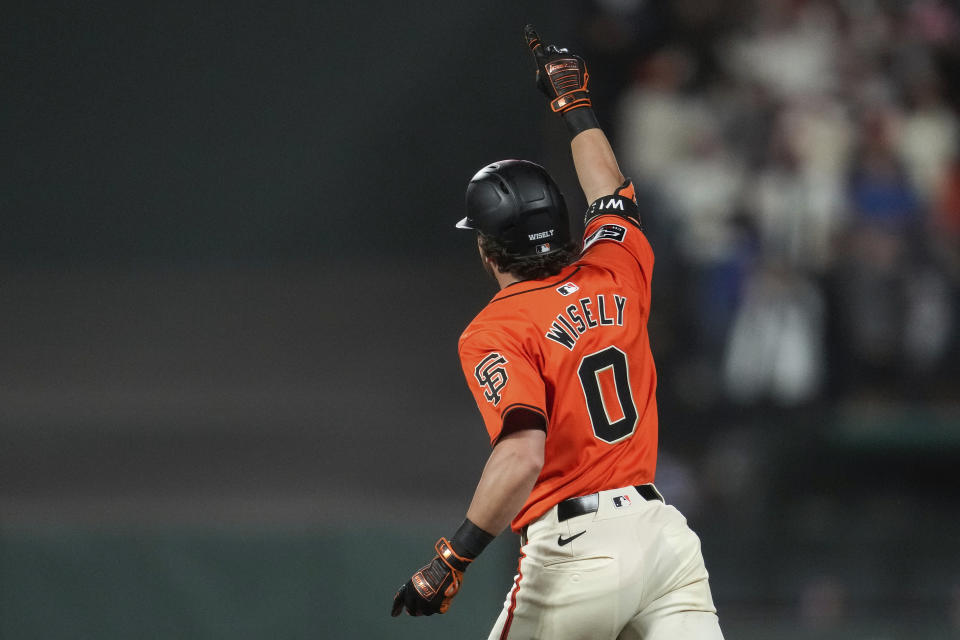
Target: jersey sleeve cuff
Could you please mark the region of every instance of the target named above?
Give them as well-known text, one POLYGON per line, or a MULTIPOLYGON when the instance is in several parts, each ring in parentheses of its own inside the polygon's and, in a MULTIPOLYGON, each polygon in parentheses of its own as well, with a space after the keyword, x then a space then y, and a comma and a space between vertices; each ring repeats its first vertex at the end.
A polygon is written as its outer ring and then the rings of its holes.
POLYGON ((500 428, 495 437, 491 439, 491 443, 494 447, 502 437, 509 434, 526 429, 541 429, 546 432, 547 430, 549 421, 545 410, 537 406, 523 403, 512 403, 506 406, 500 414, 500 428), (542 418, 542 424, 527 423, 515 423, 508 424, 507 421, 510 414, 519 410, 525 411, 542 418))
POLYGON ((546 412, 541 408, 536 406, 523 403, 512 403, 503 410, 501 414, 503 419, 506 419, 507 415, 511 412, 518 409, 524 409, 539 414, 546 420, 546 412))

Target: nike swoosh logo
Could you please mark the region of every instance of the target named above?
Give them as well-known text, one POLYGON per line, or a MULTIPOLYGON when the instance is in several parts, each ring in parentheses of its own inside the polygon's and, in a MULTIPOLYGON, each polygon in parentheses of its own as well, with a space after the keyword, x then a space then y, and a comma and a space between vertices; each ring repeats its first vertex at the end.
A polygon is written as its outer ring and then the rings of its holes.
POLYGON ((575 539, 585 534, 587 531, 583 531, 570 537, 565 539, 560 535, 557 542, 559 546, 563 546, 569 543, 575 539))

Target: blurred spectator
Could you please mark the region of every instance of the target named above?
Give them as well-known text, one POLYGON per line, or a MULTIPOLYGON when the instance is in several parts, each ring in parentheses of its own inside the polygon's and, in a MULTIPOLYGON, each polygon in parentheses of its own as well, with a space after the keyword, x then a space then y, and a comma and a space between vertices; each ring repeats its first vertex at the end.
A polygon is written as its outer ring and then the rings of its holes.
POLYGON ((767 400, 779 406, 793 406, 813 400, 822 385, 824 372, 824 302, 818 288, 802 276, 788 270, 767 268, 752 277, 732 328, 723 371, 726 388, 732 399, 743 404, 767 400))
POLYGON ((947 281, 939 271, 930 266, 924 266, 909 273, 908 277, 904 343, 904 352, 909 369, 906 373, 929 375, 934 373, 949 348, 955 320, 950 298, 950 291, 947 281))
POLYGON ((818 273, 826 269, 832 259, 833 240, 839 228, 843 202, 841 175, 849 154, 850 139, 848 122, 842 107, 830 98, 797 101, 782 111, 771 137, 767 161, 760 170, 749 195, 750 208, 757 221, 765 255, 785 261, 796 268, 818 273))
MULTIPOLYGON (((853 231, 866 230, 890 235, 890 241, 900 249, 909 238, 909 234, 918 231, 920 219, 920 202, 907 174, 894 149, 891 130, 894 114, 888 111, 876 110, 865 116, 861 134, 861 149, 853 167, 848 188, 852 216, 851 225, 853 231)), ((854 237, 855 249, 862 251, 871 251, 861 243, 854 237)))
POLYGON ((899 140, 899 149, 910 177, 924 203, 929 204, 936 200, 938 188, 942 183, 958 143, 958 123, 954 112, 943 102, 939 81, 929 59, 925 57, 916 63, 920 68, 911 69, 908 91, 909 110, 903 122, 899 140))
POLYGON ((837 39, 837 19, 829 4, 824 2, 791 2, 787 0, 775 0, 755 4, 756 18, 751 31, 734 38, 725 46, 722 56, 731 75, 747 83, 755 82, 765 87, 780 99, 789 99, 793 97, 830 92, 837 88, 836 66, 834 62, 837 39))
POLYGON ((684 157, 701 128, 708 127, 711 118, 709 107, 700 100, 690 98, 681 91, 694 75, 692 56, 682 49, 666 49, 655 54, 639 69, 637 81, 625 91, 620 102, 619 132, 623 140, 622 162, 644 180, 656 182, 668 174, 676 163, 684 157))

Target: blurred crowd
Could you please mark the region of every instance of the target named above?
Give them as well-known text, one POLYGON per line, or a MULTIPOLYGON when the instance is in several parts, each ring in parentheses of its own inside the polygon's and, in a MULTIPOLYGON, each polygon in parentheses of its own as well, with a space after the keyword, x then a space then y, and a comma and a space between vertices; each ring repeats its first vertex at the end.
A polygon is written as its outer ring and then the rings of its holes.
POLYGON ((939 402, 954 396, 960 385, 960 346, 957 339, 960 269, 960 12, 940 0, 763 0, 722 2, 718 0, 595 0, 586 4, 580 34, 585 58, 605 74, 591 85, 625 171, 638 184, 647 228, 657 252, 654 334, 661 367, 681 372, 673 389, 687 405, 708 407, 720 403, 788 407, 860 397, 939 402))

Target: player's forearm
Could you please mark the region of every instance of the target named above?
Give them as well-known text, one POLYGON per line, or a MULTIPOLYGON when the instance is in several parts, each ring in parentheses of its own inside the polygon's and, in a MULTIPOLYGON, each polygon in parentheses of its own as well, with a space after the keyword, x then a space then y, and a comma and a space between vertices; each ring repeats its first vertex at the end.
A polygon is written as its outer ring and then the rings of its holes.
POLYGON ((497 444, 487 462, 467 513, 467 518, 483 530, 496 535, 506 528, 526 501, 542 468, 545 433, 538 429, 529 429, 508 435, 497 444))
POLYGON ((571 140, 571 150, 576 171, 582 189, 588 203, 614 192, 625 180, 619 168, 615 155, 603 130, 599 128, 592 128, 578 134, 571 140))

